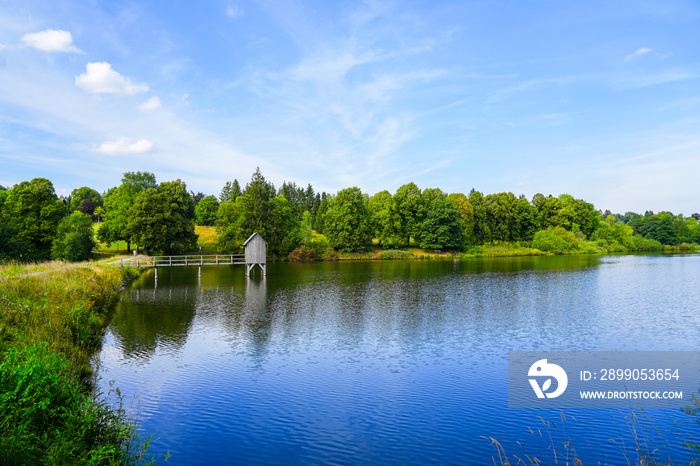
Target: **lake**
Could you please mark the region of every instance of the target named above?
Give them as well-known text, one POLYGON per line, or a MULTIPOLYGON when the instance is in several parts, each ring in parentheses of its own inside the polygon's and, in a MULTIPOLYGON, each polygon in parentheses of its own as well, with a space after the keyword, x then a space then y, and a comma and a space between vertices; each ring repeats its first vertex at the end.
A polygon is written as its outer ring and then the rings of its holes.
POLYGON ((369 261, 268 264, 267 276, 245 277, 244 266, 204 267, 200 278, 196 267, 160 268, 157 281, 151 269, 127 289, 105 336, 99 359, 99 385, 105 393, 118 386, 126 410, 138 419, 142 432, 155 434, 151 454, 171 453, 169 464, 475 464, 499 464, 498 449, 488 438, 496 439, 514 464, 513 455, 536 457, 546 465, 573 453, 584 463, 628 464, 637 458, 635 435, 648 451, 685 465, 692 458, 682 443, 690 434, 700 441, 697 419, 678 410, 652 409, 647 411, 598 409, 556 410, 512 409, 507 406, 508 351, 673 350, 700 350, 700 255, 616 255, 610 256, 559 256, 429 261, 369 261))

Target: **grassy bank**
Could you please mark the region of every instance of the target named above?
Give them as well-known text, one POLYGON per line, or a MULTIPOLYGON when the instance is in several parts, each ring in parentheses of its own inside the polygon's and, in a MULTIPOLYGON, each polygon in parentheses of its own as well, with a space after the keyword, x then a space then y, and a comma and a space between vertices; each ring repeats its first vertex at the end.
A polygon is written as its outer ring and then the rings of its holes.
POLYGON ((67 264, 56 262, 33 266, 0 266, 0 308, 0 456, 0 464, 142 464, 147 444, 135 435, 135 427, 118 407, 107 406, 91 389, 91 356, 98 350, 105 325, 118 298, 119 288, 125 280, 138 274, 135 269, 116 269, 94 264, 67 264))

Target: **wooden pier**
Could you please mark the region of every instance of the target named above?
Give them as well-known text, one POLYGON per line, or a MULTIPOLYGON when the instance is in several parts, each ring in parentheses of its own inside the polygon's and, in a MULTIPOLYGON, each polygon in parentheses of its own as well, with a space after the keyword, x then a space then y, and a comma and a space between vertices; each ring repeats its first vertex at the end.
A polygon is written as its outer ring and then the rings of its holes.
POLYGON ((109 264, 120 267, 154 268, 157 276, 157 269, 161 267, 188 266, 199 266, 199 276, 201 276, 201 267, 209 265, 245 265, 246 275, 249 276, 252 269, 257 265, 261 268, 262 274, 266 276, 266 241, 257 233, 253 233, 243 245, 245 249, 245 254, 213 255, 187 255, 165 256, 138 256, 121 258, 109 264))
POLYGON ((123 267, 130 267, 147 268, 152 267, 156 268, 161 267, 186 266, 223 265, 245 265, 245 254, 234 254, 232 255, 191 255, 169 256, 137 256, 124 258, 111 262, 112 265, 123 267))

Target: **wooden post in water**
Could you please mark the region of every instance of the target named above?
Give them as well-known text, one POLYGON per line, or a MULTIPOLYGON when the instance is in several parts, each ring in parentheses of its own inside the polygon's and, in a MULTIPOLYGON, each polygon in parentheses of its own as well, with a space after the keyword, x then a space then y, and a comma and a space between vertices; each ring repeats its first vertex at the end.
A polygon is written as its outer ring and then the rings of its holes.
POLYGON ((245 251, 245 260, 246 274, 248 277, 256 264, 261 268, 263 275, 266 275, 266 241, 255 231, 243 244, 245 251))

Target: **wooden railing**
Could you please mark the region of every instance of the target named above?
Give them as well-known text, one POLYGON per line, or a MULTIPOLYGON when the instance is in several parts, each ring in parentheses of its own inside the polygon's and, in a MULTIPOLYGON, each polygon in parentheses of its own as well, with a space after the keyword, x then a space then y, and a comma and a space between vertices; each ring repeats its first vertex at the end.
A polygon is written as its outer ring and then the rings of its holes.
POLYGON ((160 267, 183 266, 225 265, 245 264, 245 254, 234 254, 232 255, 192 255, 170 256, 139 256, 124 258, 111 262, 112 265, 120 267, 160 267))

